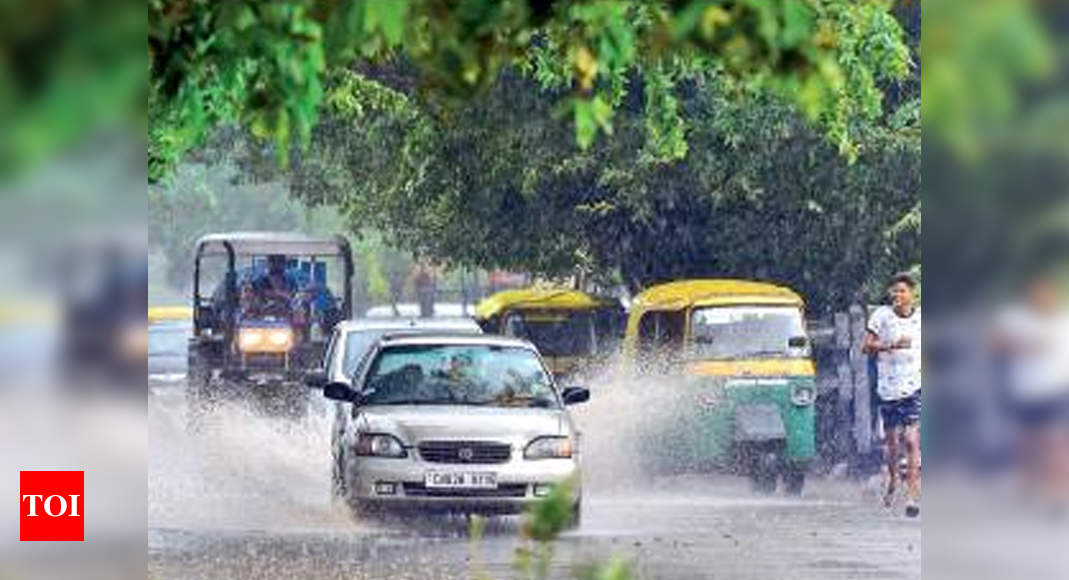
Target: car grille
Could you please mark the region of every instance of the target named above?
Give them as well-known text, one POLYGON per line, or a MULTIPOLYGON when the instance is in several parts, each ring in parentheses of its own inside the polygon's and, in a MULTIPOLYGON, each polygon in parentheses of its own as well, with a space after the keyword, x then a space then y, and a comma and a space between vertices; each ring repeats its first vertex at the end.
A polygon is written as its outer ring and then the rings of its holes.
POLYGON ((446 489, 428 488, 422 483, 406 483, 402 484, 405 495, 411 497, 452 497, 475 498, 522 498, 526 496, 527 484, 502 484, 494 489, 446 489))
POLYGON ((462 441, 429 441, 418 444, 419 454, 426 462, 458 464, 497 464, 509 462, 511 456, 511 446, 505 443, 462 441))

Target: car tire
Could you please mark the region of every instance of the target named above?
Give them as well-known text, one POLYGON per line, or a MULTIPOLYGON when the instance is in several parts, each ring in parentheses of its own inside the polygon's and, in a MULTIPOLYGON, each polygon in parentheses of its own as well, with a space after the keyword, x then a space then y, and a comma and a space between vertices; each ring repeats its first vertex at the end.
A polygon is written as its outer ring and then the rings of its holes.
POLYGON ((345 499, 347 492, 344 477, 343 466, 344 456, 335 453, 332 463, 332 473, 331 496, 333 500, 345 499))
POLYGON ((353 499, 348 501, 348 504, 351 516, 356 520, 365 521, 381 518, 383 515, 382 511, 377 509, 372 506, 362 503, 358 500, 353 499))
POLYGON ((577 529, 581 526, 582 520, 582 503, 581 499, 573 503, 571 510, 571 518, 567 528, 571 530, 577 529))

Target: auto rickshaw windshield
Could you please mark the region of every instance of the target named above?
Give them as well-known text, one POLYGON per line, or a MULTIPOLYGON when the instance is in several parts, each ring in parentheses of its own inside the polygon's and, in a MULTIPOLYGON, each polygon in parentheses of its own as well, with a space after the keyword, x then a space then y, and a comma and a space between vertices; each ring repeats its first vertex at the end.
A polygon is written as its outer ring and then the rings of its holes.
POLYGON ((543 355, 551 357, 570 356, 586 356, 594 353, 596 349, 593 316, 588 312, 576 312, 547 314, 514 312, 505 317, 505 335, 525 338, 535 344, 543 355))
POLYGON ((694 310, 692 317, 694 357, 700 359, 782 358, 800 358, 809 356, 809 346, 791 346, 791 340, 806 336, 800 308, 793 306, 747 306, 706 307, 694 310))

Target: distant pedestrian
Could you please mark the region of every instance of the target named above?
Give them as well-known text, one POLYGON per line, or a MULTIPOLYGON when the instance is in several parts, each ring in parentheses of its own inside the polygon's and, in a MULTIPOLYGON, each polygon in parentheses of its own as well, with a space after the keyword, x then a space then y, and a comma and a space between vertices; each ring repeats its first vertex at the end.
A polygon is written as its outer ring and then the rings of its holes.
POLYGON ((1026 481, 1032 490, 1060 501, 1069 500, 1069 311, 1064 304, 1055 275, 1047 273, 1029 280, 1022 300, 1004 311, 999 320, 996 345, 1004 363, 1007 401, 1018 420, 1018 436, 1026 481))
POLYGON ((878 307, 869 319, 863 347, 865 351, 877 357, 877 392, 884 426, 889 480, 884 502, 888 507, 892 505, 899 478, 899 441, 904 438, 906 455, 907 516, 914 517, 920 515, 921 425, 921 379, 922 375, 921 344, 921 312, 915 303, 916 280, 909 274, 897 274, 892 278, 889 290, 891 305, 878 307))

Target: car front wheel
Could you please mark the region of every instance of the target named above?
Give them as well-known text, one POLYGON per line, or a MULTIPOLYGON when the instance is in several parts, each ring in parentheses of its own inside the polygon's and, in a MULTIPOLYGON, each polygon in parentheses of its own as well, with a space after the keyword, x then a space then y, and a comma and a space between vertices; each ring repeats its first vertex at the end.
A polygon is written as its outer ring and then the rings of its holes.
POLYGON ((573 503, 571 510, 571 519, 566 529, 577 529, 580 527, 582 519, 582 503, 581 499, 573 503))
POLYGON ((344 478, 343 465, 344 457, 335 451, 334 456, 334 461, 332 461, 332 469, 331 496, 333 500, 344 499, 346 495, 346 486, 344 478))

